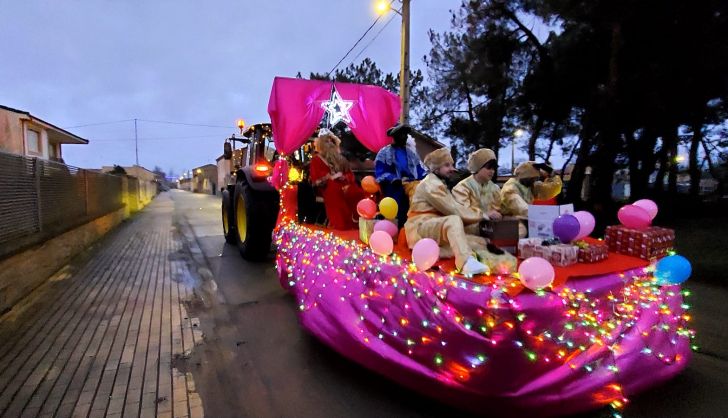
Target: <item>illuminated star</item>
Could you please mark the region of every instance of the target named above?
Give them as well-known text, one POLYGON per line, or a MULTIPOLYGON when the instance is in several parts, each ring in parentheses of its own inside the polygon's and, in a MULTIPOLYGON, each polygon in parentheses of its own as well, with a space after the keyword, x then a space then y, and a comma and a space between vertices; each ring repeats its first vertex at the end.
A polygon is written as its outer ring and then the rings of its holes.
POLYGON ((328 113, 330 126, 335 126, 340 120, 347 124, 351 123, 351 119, 349 111, 353 105, 354 101, 343 100, 337 91, 334 89, 331 100, 327 101, 321 103, 321 107, 328 113))

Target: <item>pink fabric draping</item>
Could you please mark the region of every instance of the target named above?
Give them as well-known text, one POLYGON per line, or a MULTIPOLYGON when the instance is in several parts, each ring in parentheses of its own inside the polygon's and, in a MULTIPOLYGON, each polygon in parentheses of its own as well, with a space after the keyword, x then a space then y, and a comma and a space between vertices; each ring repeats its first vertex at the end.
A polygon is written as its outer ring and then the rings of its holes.
POLYGON ((313 133, 323 117, 324 111, 320 104, 330 98, 332 83, 327 81, 304 80, 292 78, 275 77, 268 105, 268 110, 271 120, 275 145, 277 150, 282 154, 289 154, 301 146, 313 133))
MULTIPOLYGON (((309 80, 280 77, 274 79, 268 106, 268 112, 271 118, 274 140, 277 150, 283 154, 289 154, 305 143, 322 119, 325 113, 320 104, 330 99, 332 86, 330 81, 309 80)), ((386 134, 386 130, 396 124, 400 111, 399 97, 381 87, 348 83, 335 82, 335 86, 343 100, 355 101, 349 113, 352 121, 349 127, 360 142, 369 149, 375 152, 392 141, 386 134)))
POLYGON ((336 82, 336 88, 344 100, 350 100, 355 101, 349 113, 352 120, 349 126, 353 133, 365 147, 374 152, 378 152, 383 147, 393 141, 386 135, 386 131, 397 123, 401 108, 400 97, 380 87, 336 82))
POLYGON ((356 242, 336 239, 331 235, 291 223, 282 226, 275 232, 280 243, 276 260, 281 284, 294 294, 302 327, 346 357, 413 389, 446 402, 492 416, 551 416, 571 414, 608 405, 611 400, 633 395, 670 379, 685 368, 691 355, 689 338, 676 330, 683 312, 680 286, 643 287, 645 272, 641 269, 584 278, 567 282, 566 288, 541 295, 526 291, 512 298, 489 286, 474 286, 472 282, 448 278, 441 273, 410 272, 405 264, 386 263, 370 251, 362 251, 356 242), (612 326, 602 338, 611 343, 593 342, 595 331, 589 323, 577 319, 576 314, 592 314, 595 321, 610 321, 612 326), (615 302, 621 298, 636 298, 629 307, 615 302), (564 295, 591 299, 580 303, 564 295))

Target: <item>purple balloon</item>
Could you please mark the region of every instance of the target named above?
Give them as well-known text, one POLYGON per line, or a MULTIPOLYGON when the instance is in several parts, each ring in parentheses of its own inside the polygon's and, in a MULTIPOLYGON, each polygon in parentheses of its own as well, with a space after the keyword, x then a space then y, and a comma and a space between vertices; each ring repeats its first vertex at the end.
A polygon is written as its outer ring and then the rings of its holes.
POLYGON ((388 220, 378 220, 374 226, 373 231, 384 231, 394 238, 397 237, 399 231, 397 225, 392 222, 388 220))
POLYGON ((574 216, 570 214, 564 214, 555 219, 553 223, 553 233, 562 243, 569 243, 579 234, 580 226, 578 219, 574 216))
POLYGON ((580 230, 578 234, 574 239, 580 239, 585 237, 589 235, 594 230, 595 224, 595 219, 593 215, 587 211, 577 211, 572 215, 577 218, 580 226, 580 230))

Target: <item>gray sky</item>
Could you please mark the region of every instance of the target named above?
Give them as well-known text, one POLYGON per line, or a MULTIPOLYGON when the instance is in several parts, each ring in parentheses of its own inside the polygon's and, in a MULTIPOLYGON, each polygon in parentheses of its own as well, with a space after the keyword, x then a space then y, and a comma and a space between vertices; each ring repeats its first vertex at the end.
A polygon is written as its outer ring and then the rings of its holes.
MULTIPOLYGON (((1 104, 26 111, 57 126, 65 127, 137 118, 141 119, 224 126, 218 128, 139 122, 139 164, 151 168, 156 165, 176 173, 211 162, 221 154, 223 139, 234 132, 235 119, 242 117, 249 123, 268 121, 266 110, 273 77, 329 71, 375 19, 373 0, 240 1, 138 0, 0 0, 0 100, 1 104)), ((64 145, 64 160, 70 165, 91 168, 114 164, 129 165, 134 164, 134 122, 125 122, 68 129, 90 141, 90 145, 64 145)), ((461 0, 412 0, 411 41, 411 67, 425 69, 421 59, 431 49, 427 33, 430 28, 440 32, 449 29, 450 9, 457 9, 461 0)), ((400 21, 398 15, 356 61, 370 56, 384 72, 398 72, 400 21)), ((390 18, 386 15, 340 67, 346 66, 390 18)))

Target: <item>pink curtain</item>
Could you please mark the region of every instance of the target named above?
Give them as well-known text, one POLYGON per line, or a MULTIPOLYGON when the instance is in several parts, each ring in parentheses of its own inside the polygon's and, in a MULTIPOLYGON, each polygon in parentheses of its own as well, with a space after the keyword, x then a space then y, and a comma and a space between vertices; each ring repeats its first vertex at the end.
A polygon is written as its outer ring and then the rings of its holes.
POLYGON ((383 147, 393 141, 386 135, 386 131, 398 122, 401 106, 399 96, 377 86, 343 83, 336 82, 335 85, 343 100, 351 100, 355 102, 349 112, 352 120, 349 126, 353 133, 361 143, 373 152, 377 152, 383 147))
MULTIPOLYGON (((278 151, 283 154, 289 154, 304 144, 314 131, 324 116, 324 110, 320 104, 330 99, 332 85, 330 81, 307 80, 293 78, 275 77, 268 106, 268 112, 271 118, 275 144, 278 151)), ((354 101, 350 114, 352 122, 349 126, 354 134, 364 146, 375 152, 392 141, 386 134, 386 130, 396 124, 400 111, 399 96, 375 86, 335 82, 336 87, 343 100, 354 101)))
POLYGON ((274 140, 277 150, 283 154, 289 154, 301 146, 312 134, 322 119, 325 111, 320 104, 330 98, 332 84, 328 81, 320 81, 275 77, 268 106, 268 112, 271 118, 274 140))

